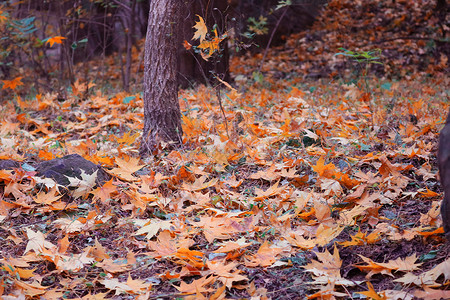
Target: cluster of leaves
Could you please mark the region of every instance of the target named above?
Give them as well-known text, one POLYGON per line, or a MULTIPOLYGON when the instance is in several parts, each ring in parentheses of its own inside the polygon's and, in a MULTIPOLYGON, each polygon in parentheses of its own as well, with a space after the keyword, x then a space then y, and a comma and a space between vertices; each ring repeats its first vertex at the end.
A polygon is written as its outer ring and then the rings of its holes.
MULTIPOLYGON (((6 297, 92 299, 129 296, 137 299, 182 297, 199 299, 250 298, 348 298, 367 297, 375 299, 449 298, 450 262, 448 245, 443 240, 439 206, 442 197, 436 176, 435 152, 438 134, 448 109, 447 92, 441 89, 450 83, 437 72, 434 79, 393 82, 368 81, 378 105, 370 109, 363 92, 355 86, 343 86, 331 81, 276 80, 270 75, 261 83, 243 80, 258 64, 258 56, 244 60, 234 57, 230 66, 244 89, 240 92, 231 88, 225 94, 222 113, 214 90, 204 87, 180 92, 185 148, 161 153, 144 161, 137 157, 137 142, 143 123, 142 94, 104 92, 93 84, 77 82, 67 89, 68 97, 62 99, 56 94, 38 95, 25 100, 17 96, 0 108, 0 158, 21 161, 21 168, 0 171, 0 246, 1 250, 0 294, 6 297), (96 174, 83 174, 80 179, 69 178, 72 188, 68 191, 47 179, 39 177, 30 165, 34 160, 47 160, 75 152, 106 169, 113 179, 96 187, 96 174)), ((287 59, 285 48, 267 56, 271 62, 287 59)), ((264 72, 274 75, 280 67, 272 62, 264 72)), ((110 65, 111 77, 118 73, 119 66, 110 65)), ((8 89, 15 89, 18 84, 9 83, 8 89)))
POLYGON ((192 48, 199 53, 204 60, 208 60, 216 53, 221 52, 220 44, 223 40, 227 38, 227 32, 219 36, 217 28, 214 28, 210 34, 207 27, 202 17, 197 15, 200 21, 196 21, 194 27, 195 32, 192 40, 199 40, 199 45, 193 47, 189 42, 185 41, 184 44, 186 50, 190 50, 192 48))
MULTIPOLYGON (((443 38, 438 14, 441 12, 435 10, 435 1, 381 1, 377 2, 369 1, 337 1, 329 1, 310 30, 291 35, 286 40, 286 46, 270 49, 268 56, 270 60, 265 62, 262 71, 266 77, 283 78, 288 80, 298 77, 321 77, 344 78, 347 82, 355 79, 362 70, 357 66, 349 66, 349 60, 344 56, 335 56, 342 48, 361 53, 366 53, 377 48, 381 49, 381 64, 373 64, 371 68, 381 77, 386 76, 393 78, 412 78, 419 75, 428 76, 449 71, 447 52, 448 39, 443 38)), ((259 54, 248 54, 240 58, 241 62, 239 68, 235 71, 239 74, 251 74, 254 69, 246 67, 251 56, 257 60, 259 54)))
MULTIPOLYGON (((14 67, 14 61, 18 58, 20 54, 25 54, 29 55, 33 41, 29 37, 33 32, 37 30, 33 23, 35 18, 31 17, 20 19, 15 19, 11 18, 9 11, 1 7, 0 8, 0 33, 2 37, 0 41, 0 68, 2 77, 8 77, 11 69, 14 67)), ((37 43, 37 47, 41 46, 43 43, 37 43)))
MULTIPOLYGON (((56 36, 52 36, 45 38, 41 37, 44 33, 37 34, 36 19, 34 16, 28 16, 24 18, 13 18, 12 13, 15 5, 4 7, 0 5, 0 34, 2 37, 0 40, 0 73, 1 77, 9 79, 3 81, 2 89, 7 89, 16 90, 16 87, 22 85, 23 73, 23 68, 26 67, 34 70, 35 80, 39 77, 47 78, 49 70, 43 66, 49 63, 49 58, 45 51, 46 45, 52 48, 55 44, 61 44, 64 37, 56 36)), ((26 80, 31 81, 31 76, 26 80)))
POLYGON ((186 149, 168 152, 143 163, 136 157, 138 132, 142 130, 142 100, 139 94, 104 94, 88 85, 79 83, 71 87, 70 97, 62 102, 55 94, 41 95, 30 101, 17 100, 3 107, 1 113, 1 158, 22 160, 22 168, 0 171, 2 198, 0 202, 2 259, 1 290, 3 294, 35 296, 95 299, 124 293, 143 298, 159 295, 223 298, 227 295, 231 297, 272 296, 281 283, 286 285, 285 294, 307 295, 311 298, 350 296, 356 291, 375 298, 448 297, 448 292, 439 289, 450 277, 445 251, 434 254, 437 249, 444 250, 433 151, 445 106, 439 91, 440 82, 395 84, 390 90, 379 89, 374 92, 386 103, 398 95, 403 95, 389 114, 383 106, 376 112, 375 127, 370 126, 367 104, 338 85, 315 86, 330 93, 311 91, 310 86, 292 85, 282 81, 272 83, 270 89, 252 84, 244 95, 232 90, 226 93, 225 114, 232 125, 227 133, 213 91, 207 88, 184 91, 180 94, 186 149), (25 164, 33 159, 48 159, 70 153, 77 153, 97 164, 102 164, 114 178, 101 186, 95 187, 95 174, 71 180, 76 189, 67 195, 64 189, 38 177, 25 164), (266 284, 258 280, 259 272, 278 274, 266 284), (390 249, 390 244, 405 249, 374 255, 374 248, 390 249), (414 125, 404 115, 405 111, 416 116, 420 121, 414 125), (87 88, 92 94, 81 102, 80 97, 87 88), (349 275, 348 270, 358 268, 357 278, 349 275), (376 288, 381 279, 387 289, 376 288), (365 280, 369 288, 361 286, 365 280))

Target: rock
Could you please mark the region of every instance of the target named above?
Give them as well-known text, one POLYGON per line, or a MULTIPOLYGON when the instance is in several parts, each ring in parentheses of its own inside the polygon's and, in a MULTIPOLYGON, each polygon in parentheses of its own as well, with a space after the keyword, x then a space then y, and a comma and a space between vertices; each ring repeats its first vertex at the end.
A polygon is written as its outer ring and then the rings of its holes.
POLYGON ((450 239, 450 111, 449 113, 445 125, 440 134, 438 156, 438 164, 440 176, 441 184, 444 190, 444 198, 441 205, 441 212, 443 223, 443 225, 447 238, 450 239))
POLYGON ((20 163, 16 161, 7 159, 0 159, 0 170, 10 170, 16 168, 20 168, 20 163))
POLYGON ((67 187, 70 183, 67 177, 75 177, 82 180, 81 174, 81 170, 84 170, 85 173, 90 175, 96 171, 97 171, 97 184, 102 185, 111 178, 101 167, 96 165, 90 161, 86 160, 81 156, 77 154, 73 154, 59 158, 46 161, 40 163, 36 166, 37 176, 51 178, 59 184, 67 187))

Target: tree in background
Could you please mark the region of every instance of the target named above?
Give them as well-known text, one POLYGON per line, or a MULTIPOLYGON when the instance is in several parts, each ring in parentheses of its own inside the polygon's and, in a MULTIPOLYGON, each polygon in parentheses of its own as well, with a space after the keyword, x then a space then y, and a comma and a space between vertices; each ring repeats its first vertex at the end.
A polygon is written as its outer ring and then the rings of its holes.
POLYGON ((148 24, 145 46, 144 67, 144 127, 140 150, 141 155, 145 155, 154 151, 161 142, 171 142, 179 144, 182 142, 181 114, 178 99, 177 68, 177 31, 180 25, 180 0, 152 0, 150 4, 148 24))

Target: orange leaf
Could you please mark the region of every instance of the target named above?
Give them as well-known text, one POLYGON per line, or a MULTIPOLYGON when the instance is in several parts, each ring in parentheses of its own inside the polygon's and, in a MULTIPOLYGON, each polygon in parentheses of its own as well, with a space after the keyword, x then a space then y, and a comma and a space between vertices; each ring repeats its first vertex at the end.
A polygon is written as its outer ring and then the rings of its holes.
POLYGON ((39 157, 40 158, 44 160, 50 160, 55 158, 54 154, 51 152, 46 151, 42 150, 40 150, 38 155, 39 157))
POLYGON ((56 37, 49 38, 46 42, 46 44, 50 44, 50 48, 51 46, 52 48, 55 43, 60 44, 62 44, 62 40, 67 38, 60 36, 54 36, 56 37))
POLYGON ((133 175, 133 173, 141 169, 145 165, 140 165, 139 162, 139 158, 128 157, 128 160, 124 159, 116 158, 116 162, 119 167, 108 171, 111 174, 120 178, 121 179, 128 181, 133 181, 137 179, 138 178, 133 175))
POLYGON ((423 192, 419 191, 419 193, 423 196, 421 197, 430 198, 438 197, 439 195, 439 194, 430 190, 426 187, 426 192, 423 192))
POLYGON ((3 89, 5 89, 9 88, 13 90, 18 86, 24 85, 23 84, 21 81, 23 77, 16 77, 15 79, 11 80, 2 80, 2 81, 4 84, 2 88, 3 89))
POLYGON ((139 137, 140 133, 136 133, 133 135, 131 135, 131 131, 130 131, 126 133, 125 133, 123 137, 122 138, 118 138, 117 141, 120 144, 125 144, 130 145, 135 142, 135 140, 139 137))
POLYGON ((256 196, 253 200, 257 201, 258 200, 262 200, 272 196, 274 196, 280 193, 281 193, 281 191, 285 190, 285 186, 282 186, 278 188, 279 182, 278 180, 275 184, 270 187, 265 191, 261 189, 255 187, 255 192, 256 196))
POLYGON ((314 167, 313 165, 312 168, 320 177, 331 178, 332 176, 335 172, 335 165, 332 163, 330 163, 326 165, 324 164, 325 160, 323 156, 321 156, 314 167))
POLYGON ((369 282, 367 282, 367 285, 369 290, 364 292, 356 292, 358 293, 366 296, 371 299, 377 300, 381 300, 388 299, 384 296, 381 296, 374 290, 373 285, 369 282))
POLYGON ((32 283, 26 283, 18 280, 14 280, 14 282, 15 286, 21 289, 22 289, 25 294, 26 295, 32 297, 44 294, 46 289, 47 288, 41 285, 36 281, 32 283))
POLYGON ((190 184, 186 183, 183 183, 183 188, 184 190, 193 191, 197 191, 205 189, 213 186, 217 183, 218 179, 217 178, 213 179, 208 182, 204 182, 206 181, 206 176, 201 176, 200 178, 196 179, 194 183, 190 184))
POLYGON ((56 193, 58 192, 57 189, 56 185, 47 193, 43 192, 45 191, 40 191, 36 196, 36 198, 34 198, 34 201, 39 204, 50 204, 56 201, 62 197, 62 195, 57 196, 56 193))
POLYGON ((107 200, 111 198, 111 194, 115 192, 116 190, 116 186, 113 185, 113 179, 111 179, 102 186, 97 188, 90 192, 94 195, 93 199, 95 200, 99 199, 102 203, 106 203, 107 200))
POLYGON ((269 242, 265 241, 258 250, 256 254, 250 257, 248 257, 250 261, 247 261, 246 265, 252 267, 260 266, 265 267, 271 266, 276 260, 276 256, 284 250, 280 248, 271 248, 268 243, 269 242))
POLYGON ((185 40, 184 39, 183 45, 186 50, 191 50, 192 46, 190 43, 185 40))

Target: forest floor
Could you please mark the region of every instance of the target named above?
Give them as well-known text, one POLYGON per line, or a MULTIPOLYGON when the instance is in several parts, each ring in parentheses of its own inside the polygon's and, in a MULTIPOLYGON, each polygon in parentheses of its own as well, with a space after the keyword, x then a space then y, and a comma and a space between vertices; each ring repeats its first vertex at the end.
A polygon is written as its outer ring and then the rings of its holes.
MULTIPOLYGON (((433 1, 332 1, 310 30, 287 37, 285 45, 271 48, 258 74, 263 52, 232 57, 231 66, 236 88, 224 90, 219 100, 214 89, 202 86, 179 92, 185 145, 179 150, 161 149, 160 154, 140 160, 138 155, 139 139, 143 125, 142 93, 111 92, 104 86, 78 82, 69 88, 65 99, 53 94, 38 95, 30 99, 9 101, 0 110, 0 158, 21 161, 21 168, 0 171, 0 295, 5 299, 176 299, 305 299, 361 298, 380 299, 450 299, 450 245, 444 238, 439 210, 443 194, 437 176, 436 156, 438 137, 449 108, 448 43, 440 44, 438 18, 433 11, 433 1), (36 176, 32 163, 76 153, 102 166, 113 178, 98 188, 95 175, 85 175, 69 190, 36 176), (355 63, 341 48, 361 52, 381 49, 375 64, 355 63)), ((108 74, 119 74, 110 60, 108 74)))

